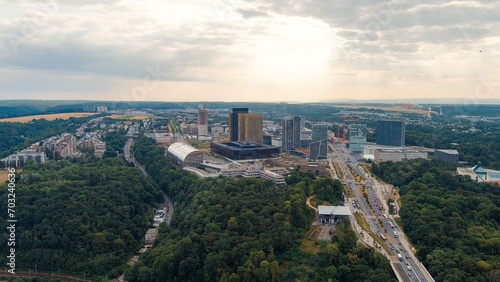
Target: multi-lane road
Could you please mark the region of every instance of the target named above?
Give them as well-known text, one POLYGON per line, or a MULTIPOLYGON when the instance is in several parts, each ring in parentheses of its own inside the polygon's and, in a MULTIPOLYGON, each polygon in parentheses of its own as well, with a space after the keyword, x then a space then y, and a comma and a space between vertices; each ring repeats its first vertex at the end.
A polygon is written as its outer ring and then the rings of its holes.
POLYGON ((375 189, 381 186, 374 182, 375 180, 365 174, 364 170, 359 168, 357 162, 360 156, 351 155, 346 147, 341 144, 328 144, 333 153, 330 160, 339 164, 344 173, 344 183, 354 192, 357 202, 357 206, 362 212, 371 230, 378 235, 383 234, 386 239, 384 241, 391 250, 389 258, 394 267, 399 273, 399 277, 405 281, 434 281, 423 265, 418 261, 409 248, 409 244, 404 238, 404 234, 397 226, 388 215, 384 208, 383 204, 380 200, 375 189), (363 178, 366 183, 365 186, 371 209, 358 188, 357 184, 354 177, 347 166, 356 174, 363 178), (402 255, 402 262, 398 261, 397 254, 402 255), (382 227, 378 224, 382 221, 382 227))

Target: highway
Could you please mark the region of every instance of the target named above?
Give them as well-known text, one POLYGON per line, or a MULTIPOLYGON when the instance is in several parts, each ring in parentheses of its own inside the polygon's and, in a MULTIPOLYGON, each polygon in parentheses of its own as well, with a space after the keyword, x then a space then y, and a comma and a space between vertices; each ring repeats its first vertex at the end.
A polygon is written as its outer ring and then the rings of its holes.
MULTIPOLYGON (((133 162, 135 166, 141 170, 146 177, 147 173, 143 166, 134 158, 132 149, 135 142, 133 138, 129 138, 126 143, 124 150, 124 154, 127 161, 132 162, 133 162)), ((168 212, 164 220, 169 226, 173 215, 174 209, 174 204, 170 197, 162 190, 161 191, 165 199, 165 203, 168 207, 168 212)))
POLYGON ((345 179, 345 183, 354 193, 357 201, 357 205, 362 211, 371 230, 376 234, 383 234, 382 229, 384 229, 385 237, 389 236, 385 242, 392 251, 390 259, 404 281, 434 281, 423 265, 418 261, 409 248, 409 244, 404 238, 404 234, 390 218, 386 219, 384 212, 387 216, 389 211, 385 211, 384 204, 380 200, 375 189, 381 185, 375 185, 374 180, 365 173, 364 170, 359 168, 357 161, 360 156, 351 155, 346 147, 338 143, 329 145, 333 153, 330 159, 331 162, 337 162, 343 171, 345 179), (353 176, 347 166, 355 173, 362 177, 366 183, 365 185, 369 201, 373 209, 373 213, 365 199, 359 190, 353 176), (397 253, 402 255, 402 263, 397 260, 397 253), (382 228, 378 223, 379 219, 382 223, 382 228), (390 241, 395 242, 394 246, 390 241))

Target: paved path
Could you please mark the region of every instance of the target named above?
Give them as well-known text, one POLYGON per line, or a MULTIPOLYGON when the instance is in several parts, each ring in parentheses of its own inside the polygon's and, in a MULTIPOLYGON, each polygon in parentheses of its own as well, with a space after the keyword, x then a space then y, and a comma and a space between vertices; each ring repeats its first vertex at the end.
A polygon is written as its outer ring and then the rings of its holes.
POLYGON ((315 197, 316 197, 316 195, 311 195, 308 199, 307 198, 306 205, 313 209, 314 209, 317 213, 318 209, 310 204, 310 200, 315 197))

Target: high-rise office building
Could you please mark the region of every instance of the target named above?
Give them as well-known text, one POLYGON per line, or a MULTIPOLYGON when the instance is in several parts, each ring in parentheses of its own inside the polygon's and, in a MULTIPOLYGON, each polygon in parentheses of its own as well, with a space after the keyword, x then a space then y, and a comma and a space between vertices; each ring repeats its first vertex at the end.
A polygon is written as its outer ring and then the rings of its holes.
POLYGON ((238 141, 239 136, 238 129, 239 124, 238 120, 239 114, 249 113, 248 112, 248 108, 233 108, 231 113, 229 113, 229 136, 230 141, 238 141))
POLYGON ((376 134, 377 132, 377 144, 382 145, 400 147, 405 147, 405 125, 404 121, 377 121, 376 134))
POLYGON ((301 118, 300 123, 300 128, 302 132, 305 128, 306 119, 305 118, 301 118))
POLYGON ((316 141, 326 140, 328 137, 328 124, 324 123, 318 123, 312 125, 312 142, 318 142, 316 141))
POLYGON ((288 117, 282 118, 282 152, 286 153, 294 149, 301 147, 300 133, 301 129, 301 117, 296 116, 292 117, 288 117))
POLYGON ((348 126, 349 134, 349 148, 350 152, 359 153, 363 152, 363 147, 366 146, 367 140, 367 125, 365 124, 354 124, 348 126))
POLYGON ((317 124, 312 124, 312 141, 310 145, 310 158, 315 160, 327 158, 328 149, 327 145, 328 137, 328 124, 321 123, 317 124))
POLYGON ((263 114, 245 113, 238 113, 238 141, 242 141, 255 142, 262 144, 263 142, 263 114))
POLYGON ((208 134, 208 111, 205 109, 202 109, 198 110, 198 135, 201 136, 207 136, 208 134))

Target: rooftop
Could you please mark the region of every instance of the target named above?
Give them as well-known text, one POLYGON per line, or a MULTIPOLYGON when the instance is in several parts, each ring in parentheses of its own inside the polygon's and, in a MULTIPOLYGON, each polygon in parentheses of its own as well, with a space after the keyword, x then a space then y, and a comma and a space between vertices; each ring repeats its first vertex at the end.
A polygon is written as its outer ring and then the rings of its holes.
POLYGON ((148 235, 152 235, 157 233, 157 229, 151 228, 149 229, 148 229, 146 234, 148 235))
POLYGON ((349 208, 345 206, 318 206, 318 210, 320 215, 328 215, 347 216, 351 216, 352 214, 349 208))
POLYGON ((201 151, 185 143, 179 142, 173 144, 168 147, 168 152, 175 155, 176 156, 180 159, 183 160, 191 153, 195 152, 199 153, 203 153, 201 151))
POLYGON ((456 150, 448 150, 436 149, 436 151, 438 151, 448 154, 454 154, 458 155, 460 153, 456 150))
POLYGON ((230 148, 234 150, 241 150, 258 149, 277 148, 279 147, 277 147, 269 145, 262 144, 254 142, 238 141, 228 141, 224 142, 217 143, 219 144, 230 148))

